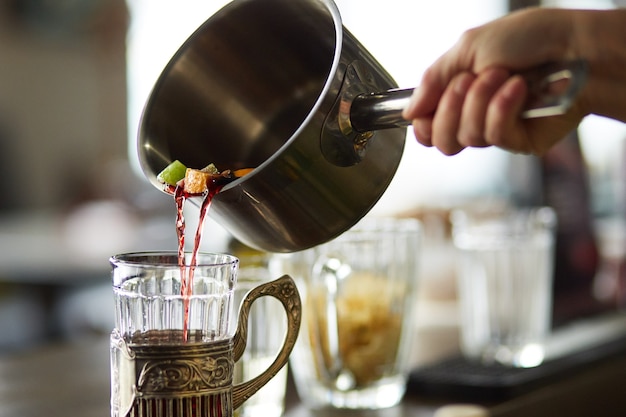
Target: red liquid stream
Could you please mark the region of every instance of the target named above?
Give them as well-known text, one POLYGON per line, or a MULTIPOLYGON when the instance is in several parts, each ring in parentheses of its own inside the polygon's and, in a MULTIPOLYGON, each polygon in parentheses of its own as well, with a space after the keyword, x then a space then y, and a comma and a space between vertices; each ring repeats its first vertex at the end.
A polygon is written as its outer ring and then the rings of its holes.
POLYGON ((193 283, 195 270, 197 266, 197 257, 201 243, 203 226, 212 201, 215 195, 222 189, 225 184, 223 182, 211 181, 207 184, 208 190, 202 194, 191 194, 184 191, 184 186, 182 183, 175 187, 168 187, 166 191, 173 193, 177 211, 176 220, 176 230, 178 241, 178 264, 180 269, 181 279, 181 296, 183 297, 184 309, 183 338, 184 342, 188 341, 189 321, 189 310, 190 300, 193 290, 193 283), (184 207, 187 200, 192 197, 199 197, 203 199, 200 207, 199 220, 195 236, 194 243, 189 264, 187 265, 185 261, 185 228, 184 207))

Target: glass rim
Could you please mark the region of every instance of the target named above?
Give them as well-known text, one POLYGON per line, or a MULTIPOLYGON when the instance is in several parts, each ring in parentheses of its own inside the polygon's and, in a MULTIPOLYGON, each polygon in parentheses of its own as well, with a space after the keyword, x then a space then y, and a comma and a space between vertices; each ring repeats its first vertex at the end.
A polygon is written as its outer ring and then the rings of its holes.
MULTIPOLYGON (((110 264, 119 267, 123 266, 134 267, 165 268, 180 268, 178 261, 178 252, 173 250, 168 250, 164 251, 142 251, 121 253, 111 256, 109 259, 110 264)), ((195 267, 199 268, 206 267, 221 267, 231 265, 238 265, 240 259, 231 254, 215 252, 198 252, 195 266, 189 263, 192 252, 185 250, 185 265, 182 267, 195 267)))
POLYGON ((415 218, 409 217, 372 216, 363 218, 352 227, 346 231, 352 233, 375 232, 402 232, 413 233, 422 231, 422 225, 421 221, 415 218))
POLYGON ((423 230, 422 224, 418 219, 405 217, 371 217, 360 221, 354 226, 325 244, 330 244, 338 242, 364 242, 385 237, 391 237, 398 240, 403 239, 416 239, 418 242, 422 237, 423 230))

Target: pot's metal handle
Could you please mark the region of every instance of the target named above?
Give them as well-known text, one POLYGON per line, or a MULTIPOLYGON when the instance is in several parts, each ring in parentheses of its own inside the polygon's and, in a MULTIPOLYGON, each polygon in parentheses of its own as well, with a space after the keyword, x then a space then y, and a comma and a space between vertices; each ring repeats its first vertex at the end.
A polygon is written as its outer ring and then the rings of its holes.
MULTIPOLYGON (((575 60, 548 64, 522 73, 529 85, 530 98, 520 117, 527 118, 536 118, 563 114, 568 110, 585 83, 588 69, 587 61, 581 60, 575 60)), ((363 93, 354 98, 350 110, 350 120, 353 130, 360 133, 390 128, 405 127, 411 123, 402 117, 402 112, 408 105, 414 89, 398 89, 377 93, 363 93)))

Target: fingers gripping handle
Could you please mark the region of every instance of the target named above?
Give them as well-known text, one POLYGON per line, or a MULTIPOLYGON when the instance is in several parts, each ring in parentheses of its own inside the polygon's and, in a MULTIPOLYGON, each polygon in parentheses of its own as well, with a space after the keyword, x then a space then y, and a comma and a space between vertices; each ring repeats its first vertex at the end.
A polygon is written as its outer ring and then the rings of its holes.
POLYGON ((248 381, 233 386, 233 410, 239 407, 249 398, 273 378, 288 361, 289 356, 296 342, 300 326, 302 309, 300 296, 294 281, 287 274, 278 279, 258 286, 246 295, 240 307, 238 325, 234 338, 234 346, 233 357, 235 362, 240 359, 246 347, 248 319, 252 303, 257 299, 264 296, 271 296, 279 300, 284 307, 287 317, 287 329, 282 347, 274 361, 263 373, 248 381))
MULTIPOLYGON (((534 68, 521 74, 528 83, 529 91, 529 97, 524 110, 521 114, 521 118, 532 118, 545 117, 564 114, 570 107, 585 83, 589 65, 583 59, 571 61, 552 63, 534 68)), ((402 112, 408 105, 413 89, 400 89, 377 93, 365 93, 355 97, 351 105, 350 114, 350 122, 355 132, 362 132, 406 126, 411 123, 402 117, 402 112)))

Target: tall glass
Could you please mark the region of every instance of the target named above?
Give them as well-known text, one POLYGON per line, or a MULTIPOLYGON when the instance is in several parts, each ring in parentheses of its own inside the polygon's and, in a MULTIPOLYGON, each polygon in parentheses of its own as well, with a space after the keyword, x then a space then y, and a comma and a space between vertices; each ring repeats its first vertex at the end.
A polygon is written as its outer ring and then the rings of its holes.
POLYGON ((505 365, 519 367, 533 367, 542 363, 545 355, 544 341, 550 330, 552 303, 552 290, 556 215, 550 207, 528 209, 512 209, 494 213, 478 213, 470 211, 458 211, 452 214, 454 242, 459 251, 458 274, 459 301, 461 312, 461 343, 462 351, 466 357, 486 363, 498 362, 505 365))
POLYGON ((189 266, 189 258, 183 266, 178 265, 177 252, 123 254, 111 258, 115 304, 115 328, 111 335, 111 416, 117 417, 230 417, 242 403, 272 379, 286 363, 297 336, 300 323, 301 308, 299 295, 293 280, 287 276, 252 287, 242 300, 236 327, 231 321, 239 260, 232 255, 199 253, 196 266, 189 266), (271 363, 267 363, 259 375, 245 382, 233 383, 234 366, 246 349, 249 313, 253 302, 265 296, 271 296, 279 300, 287 316, 287 329, 282 346, 271 363))
POLYGON ((305 293, 302 332, 290 361, 290 368, 293 372, 299 396, 308 407, 316 409, 328 407, 357 409, 362 408, 377 409, 396 405, 404 395, 409 367, 409 358, 417 297, 419 243, 421 234, 419 222, 407 219, 368 219, 329 243, 283 258, 284 268, 298 280, 305 293))

